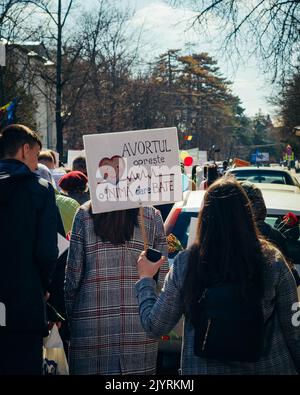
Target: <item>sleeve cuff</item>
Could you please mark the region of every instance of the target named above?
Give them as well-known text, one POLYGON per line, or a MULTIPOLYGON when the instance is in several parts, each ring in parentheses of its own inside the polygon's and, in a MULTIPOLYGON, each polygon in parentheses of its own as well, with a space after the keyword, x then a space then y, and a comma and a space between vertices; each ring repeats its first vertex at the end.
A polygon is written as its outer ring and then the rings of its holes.
POLYGON ((142 289, 150 287, 150 288, 154 288, 156 287, 156 283, 154 279, 149 277, 150 278, 143 278, 139 280, 135 283, 135 288, 137 292, 140 292, 142 289))

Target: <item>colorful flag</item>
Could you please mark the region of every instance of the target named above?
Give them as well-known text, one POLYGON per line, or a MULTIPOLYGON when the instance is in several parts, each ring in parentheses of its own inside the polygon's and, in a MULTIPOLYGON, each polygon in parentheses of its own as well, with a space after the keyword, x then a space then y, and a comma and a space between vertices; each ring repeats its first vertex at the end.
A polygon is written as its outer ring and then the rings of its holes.
POLYGON ((9 106, 10 106, 12 102, 9 102, 9 103, 1 107, 0 106, 0 111, 6 111, 9 106))
POLYGON ((13 100, 7 108, 6 110, 7 112, 7 118, 8 124, 14 123, 13 122, 13 120, 16 107, 17 101, 18 100, 14 99, 13 100))
POLYGON ((0 117, 3 118, 6 116, 7 124, 9 124, 13 123, 14 119, 14 116, 16 108, 17 102, 17 98, 14 99, 5 105, 1 107, 0 108, 0 117))
POLYGON ((184 136, 184 140, 191 141, 193 137, 192 135, 187 135, 189 136, 184 136))

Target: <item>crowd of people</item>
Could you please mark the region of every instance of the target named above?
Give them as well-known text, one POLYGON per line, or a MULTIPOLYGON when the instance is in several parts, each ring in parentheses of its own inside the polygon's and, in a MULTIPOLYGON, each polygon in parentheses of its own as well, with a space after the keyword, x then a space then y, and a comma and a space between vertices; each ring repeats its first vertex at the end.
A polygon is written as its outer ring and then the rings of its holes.
POLYGON ((0 374, 43 374, 43 340, 53 325, 58 325, 70 368, 70 375, 113 375, 132 374, 153 375, 159 373, 156 369, 159 337, 169 332, 183 316, 185 320, 180 374, 300 374, 300 325, 295 325, 294 306, 298 303, 297 288, 297 273, 290 263, 283 237, 264 223, 266 212, 261 192, 249 183, 239 183, 232 177, 220 176, 215 164, 207 165, 202 183, 191 181, 191 189, 206 189, 204 204, 199 214, 196 240, 190 248, 178 254, 170 268, 167 261, 168 249, 160 207, 144 207, 142 219, 139 208, 93 214, 88 187, 88 176, 84 157, 75 158, 72 169, 57 168, 55 152, 43 149, 38 134, 24 125, 12 124, 3 129, 0 134, 0 203, 1 219, 0 242, 0 301, 6 307, 6 326, 0 326, 0 374), (145 232, 149 247, 159 251, 162 256, 157 262, 150 262, 145 251, 145 232), (58 234, 71 240, 69 249, 58 257, 58 234), (255 323, 258 335, 254 341, 252 330, 243 327, 241 321, 249 319, 255 323), (234 330, 242 334, 240 342, 233 338, 234 330), (230 328, 227 317, 233 317, 234 329, 230 328), (224 303, 223 314, 217 305, 224 303), (228 311, 225 300, 230 300, 228 311))

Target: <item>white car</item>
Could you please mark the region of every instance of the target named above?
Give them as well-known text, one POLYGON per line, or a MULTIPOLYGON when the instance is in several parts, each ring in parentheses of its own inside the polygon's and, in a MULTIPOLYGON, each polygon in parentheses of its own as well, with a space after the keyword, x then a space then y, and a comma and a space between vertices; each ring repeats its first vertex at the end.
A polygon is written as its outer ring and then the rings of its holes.
MULTIPOLYGON (((192 218, 197 218, 205 195, 205 191, 200 190, 198 191, 186 191, 183 201, 175 203, 168 216, 165 222, 165 230, 167 235, 171 233, 179 240, 184 248, 186 248, 188 243, 190 224, 192 218)), ((273 226, 277 218, 282 216, 292 211, 300 220, 300 196, 292 191, 289 192, 280 190, 265 188, 261 188, 267 210, 266 222, 273 226)), ((298 263, 300 266, 300 240, 298 240, 299 248, 298 263)), ((172 263, 174 256, 169 256, 169 262, 172 263)))
POLYGON ((239 167, 228 170, 226 174, 233 174, 237 180, 242 181, 248 181, 252 183, 257 184, 262 189, 269 189, 280 190, 289 192, 292 191, 296 193, 300 193, 300 185, 297 179, 288 171, 281 168, 280 166, 276 167, 239 167))

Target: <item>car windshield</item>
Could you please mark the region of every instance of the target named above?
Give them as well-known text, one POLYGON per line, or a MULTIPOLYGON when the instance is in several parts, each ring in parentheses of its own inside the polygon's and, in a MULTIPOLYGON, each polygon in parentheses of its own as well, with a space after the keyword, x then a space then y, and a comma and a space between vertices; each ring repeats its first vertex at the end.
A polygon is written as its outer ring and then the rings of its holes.
POLYGON ((278 171, 258 171, 255 169, 251 170, 233 170, 232 172, 238 181, 246 180, 253 183, 270 183, 279 184, 294 185, 293 181, 289 174, 284 172, 278 171))

